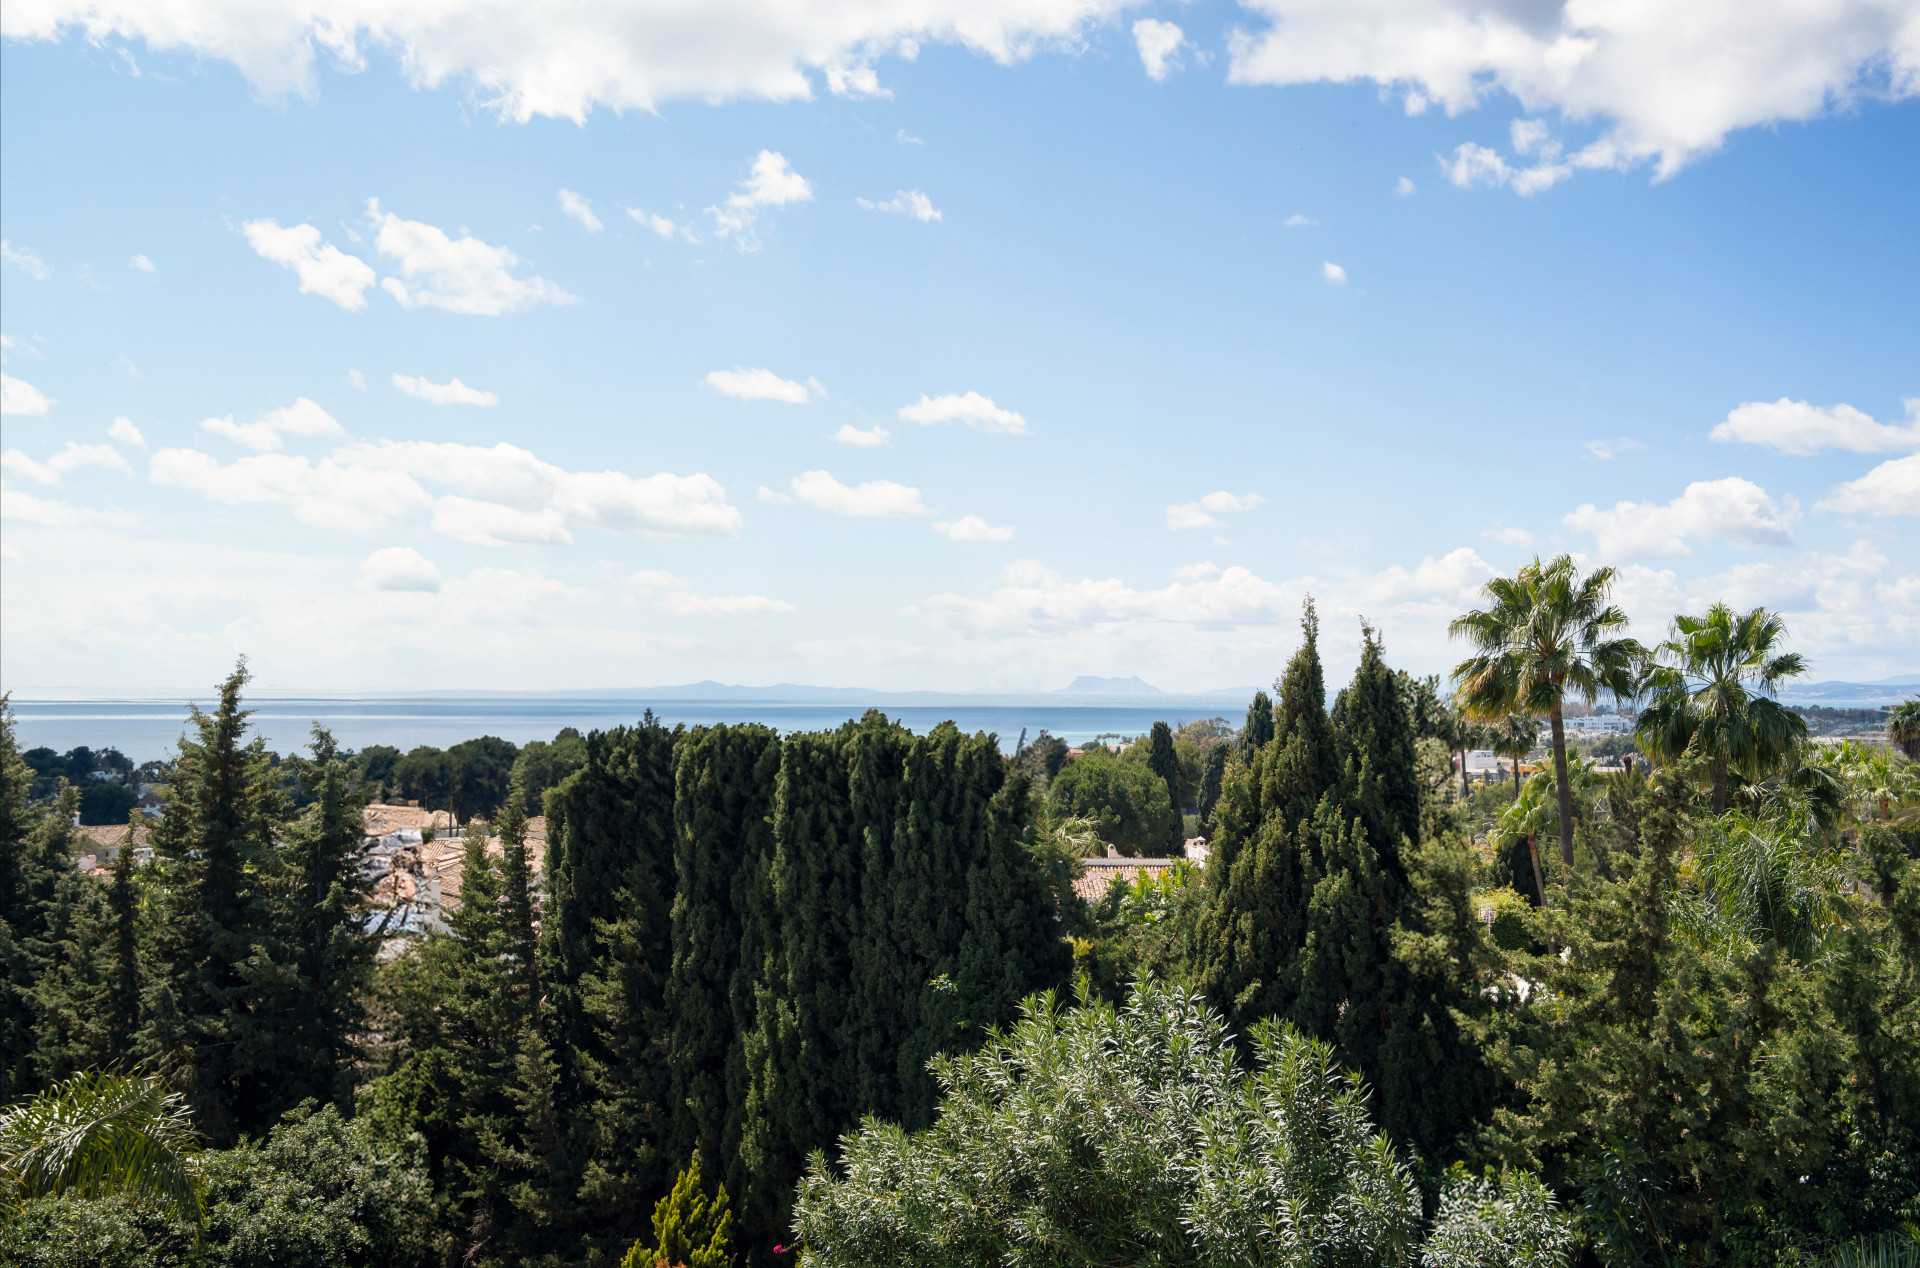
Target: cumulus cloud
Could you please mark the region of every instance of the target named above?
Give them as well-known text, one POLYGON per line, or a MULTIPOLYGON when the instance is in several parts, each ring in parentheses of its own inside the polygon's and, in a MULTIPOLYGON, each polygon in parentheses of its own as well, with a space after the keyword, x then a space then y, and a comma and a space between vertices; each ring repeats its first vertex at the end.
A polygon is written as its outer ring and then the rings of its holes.
POLYGON ((396 373, 391 376, 394 386, 407 395, 435 404, 463 404, 481 406, 497 405, 499 398, 495 393, 467 387, 457 376, 445 384, 437 384, 423 377, 414 377, 396 373))
POLYGON ((37 280, 45 280, 51 277, 53 271, 33 250, 23 247, 16 248, 10 240, 0 239, 0 261, 17 267, 37 280))
POLYGON ((1015 529, 1011 526, 991 526, 980 516, 968 515, 953 521, 937 521, 932 526, 937 533, 955 542, 986 542, 1003 543, 1012 539, 1015 529))
POLYGON ((862 447, 876 447, 886 445, 889 441, 891 433, 888 429, 878 426, 863 430, 855 427, 851 424, 843 424, 831 437, 837 442, 862 447))
POLYGON ((862 197, 856 197, 855 204, 865 210, 889 214, 904 215, 924 223, 943 220, 942 213, 934 207, 927 195, 920 191, 897 191, 895 198, 882 202, 875 202, 862 197))
POLYGON ((1840 485, 1815 506, 1815 510, 1887 516, 1920 514, 1920 453, 1881 463, 1861 478, 1840 485))
POLYGON ((1511 165, 1495 150, 1472 143, 1457 145, 1452 161, 1441 159, 1441 166, 1451 183, 1461 188, 1480 186, 1510 187, 1523 196, 1541 192, 1570 177, 1574 169, 1572 163, 1558 161, 1560 148, 1557 142, 1542 139, 1543 124, 1537 129, 1528 125, 1538 124, 1535 120, 1515 121, 1516 151, 1523 154, 1532 153, 1536 161, 1527 164, 1511 165))
POLYGON ((630 576, 629 583, 635 589, 651 597, 660 609, 676 616, 697 617, 737 616, 787 612, 795 610, 791 602, 759 595, 703 596, 694 592, 691 582, 664 570, 640 570, 630 576))
POLYGON ((680 225, 668 217, 650 213, 638 208, 627 208, 626 213, 632 220, 650 230, 663 239, 670 241, 677 236, 688 242, 699 242, 689 227, 680 225))
POLYGON ((758 250, 761 244, 754 227, 766 208, 813 200, 811 185, 791 168, 786 158, 777 152, 762 150, 755 158, 749 176, 722 205, 707 208, 707 213, 715 219, 715 237, 732 239, 739 251, 748 252, 758 250))
POLYGON ((294 271, 300 293, 318 295, 349 311, 362 311, 366 304, 366 290, 376 282, 376 270, 362 260, 324 242, 320 231, 310 223, 283 227, 271 218, 245 222, 241 228, 249 244, 260 257, 294 271))
POLYGON ((1528 110, 1599 125, 1599 137, 1566 160, 1572 167, 1625 168, 1652 161, 1661 178, 1719 147, 1731 131, 1780 121, 1809 119, 1869 96, 1908 97, 1920 92, 1920 10, 1873 0, 1840 0, 1822 5, 1759 6, 1727 0, 1701 0, 1681 23, 1661 6, 1595 5, 1566 0, 1517 7, 1488 0, 1365 0, 1360 6, 1323 0, 1248 0, 1247 7, 1270 20, 1265 30, 1237 32, 1231 41, 1229 80, 1241 84, 1372 81, 1402 96, 1410 114, 1438 103, 1452 115, 1473 108, 1495 92, 1508 92, 1528 110))
POLYGON ((1311 226, 1318 223, 1301 213, 1293 213, 1283 223, 1284 227, 1294 228, 1311 226))
POLYGON ((520 545, 569 546, 574 542, 559 511, 551 506, 532 510, 454 495, 445 495, 435 501, 431 526, 436 531, 469 544, 492 547, 520 545))
POLYGON ((806 403, 811 396, 810 385, 783 379, 769 369, 736 367, 732 371, 718 370, 706 374, 704 382, 722 395, 743 400, 772 400, 790 403, 806 403))
POLYGON ((1499 544, 1514 547, 1527 547, 1534 544, 1535 538, 1531 532, 1518 526, 1505 526, 1497 519, 1493 528, 1483 531, 1482 536, 1499 544))
POLYGON ((59 486, 68 472, 85 467, 103 467, 131 474, 131 469, 124 456, 109 445, 68 442, 64 448, 42 462, 33 459, 18 449, 11 449, 0 455, 0 467, 39 484, 50 486, 59 486))
POLYGON ((1265 499, 1256 494, 1235 495, 1225 490, 1219 490, 1208 494, 1194 503, 1169 505, 1166 509, 1166 521, 1169 529, 1177 530, 1221 526, 1221 521, 1214 517, 1219 514, 1247 512, 1263 503, 1265 499))
POLYGON ((959 422, 978 427, 989 432, 1013 434, 1026 434, 1029 425, 1020 414, 997 406, 993 400, 973 391, 961 395, 950 394, 935 398, 923 395, 919 402, 899 409, 896 416, 902 421, 931 425, 959 422))
POLYGON ((146 443, 142 434, 136 425, 129 419, 123 416, 115 418, 108 430, 109 437, 119 443, 145 449, 146 443))
POLYGON ((46 415, 52 402, 45 395, 32 385, 15 377, 0 374, 0 415, 24 415, 29 416, 46 415))
POLYGON ((149 257, 142 254, 135 254, 129 262, 129 267, 139 271, 150 273, 155 272, 156 267, 149 257))
POLYGON ((578 222, 590 233, 599 233, 604 225, 593 211, 589 201, 571 190, 562 187, 558 193, 558 201, 564 215, 578 222))
POLYGON ((539 277, 516 278, 512 272, 520 260, 509 248, 492 246, 464 232, 456 241, 439 228, 382 211, 377 199, 368 199, 367 214, 377 229, 375 244, 381 256, 393 262, 400 276, 383 278, 380 286, 408 309, 430 307, 465 315, 498 316, 542 305, 568 305, 579 301, 556 284, 539 277))
POLYGON ((443 583, 439 569, 420 552, 410 547, 388 547, 372 551, 360 565, 357 589, 369 592, 439 592, 443 583))
POLYGON ((55 0, 7 9, 7 37, 54 40, 74 31, 96 42, 138 38, 153 52, 174 51, 232 62, 266 98, 316 93, 315 62, 321 54, 356 69, 374 48, 390 53, 417 87, 436 88, 458 80, 503 118, 561 117, 582 123, 594 107, 647 110, 672 99, 789 101, 812 98, 817 75, 838 95, 882 93, 874 63, 888 54, 912 58, 923 43, 956 43, 1005 65, 1054 47, 1076 48, 1085 30, 1124 9, 1123 0, 1046 0, 1011 6, 984 6, 972 0, 939 0, 908 6, 833 0, 800 8, 775 0, 748 0, 722 7, 674 8, 621 0, 564 9, 400 1, 372 6, 345 0, 184 0, 164 7, 145 0, 55 0))
POLYGON ((854 487, 842 484, 824 470, 813 470, 794 477, 790 486, 795 499, 817 509, 845 516, 900 518, 920 516, 930 513, 922 503, 919 489, 886 480, 866 481, 854 487))
POLYGON ((1181 68, 1180 52, 1187 42, 1182 29, 1174 23, 1151 19, 1142 19, 1134 22, 1132 30, 1138 52, 1147 75, 1155 81, 1164 81, 1172 72, 1181 68))
POLYGON ((431 505, 431 500, 415 481, 399 472, 375 470, 329 458, 314 462, 306 457, 264 452, 223 465, 206 452, 180 448, 162 448, 149 459, 149 477, 157 485, 187 489, 223 505, 283 505, 303 524, 328 530, 360 532, 385 527, 408 513, 431 505))
POLYGON ((1599 555, 1611 559, 1685 556, 1693 553, 1688 541, 1715 540, 1735 546, 1774 547, 1793 545, 1792 526, 1800 510, 1791 496, 1775 501, 1762 487, 1737 476, 1719 480, 1691 482, 1680 496, 1667 504, 1620 502, 1606 511, 1586 503, 1562 518, 1573 531, 1594 534, 1599 555))
POLYGON ((260 453, 280 451, 284 446, 284 437, 289 435, 303 437, 340 437, 346 434, 344 428, 323 408, 308 398, 299 397, 293 405, 268 411, 254 423, 236 425, 232 415, 205 419, 200 425, 202 429, 227 438, 260 453))
POLYGON ((1333 262, 1323 262, 1321 271, 1324 280, 1330 285, 1344 285, 1347 280, 1347 274, 1343 267, 1333 262))
POLYGON ((1739 442, 1763 446, 1789 455, 1811 455, 1826 449, 1871 453, 1920 449, 1920 396, 1904 401, 1909 420, 1906 424, 1879 422, 1846 403, 1824 408, 1783 397, 1777 401, 1742 403, 1710 432, 1711 439, 1724 443, 1739 442))
POLYGON ((0 518, 43 527, 59 529, 95 527, 112 528, 132 527, 137 521, 133 515, 118 509, 98 510, 55 500, 44 499, 0 486, 0 518))

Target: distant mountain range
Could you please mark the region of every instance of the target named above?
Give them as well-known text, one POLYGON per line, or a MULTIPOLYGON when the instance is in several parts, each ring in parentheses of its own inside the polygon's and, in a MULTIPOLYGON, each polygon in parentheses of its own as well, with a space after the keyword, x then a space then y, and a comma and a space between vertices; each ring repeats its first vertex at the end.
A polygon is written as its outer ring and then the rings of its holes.
POLYGON ((1908 674, 1870 683, 1831 681, 1785 684, 1780 690, 1779 697, 1783 702, 1804 705, 1825 705, 1831 707, 1871 707, 1894 704, 1920 697, 1920 676, 1908 674))

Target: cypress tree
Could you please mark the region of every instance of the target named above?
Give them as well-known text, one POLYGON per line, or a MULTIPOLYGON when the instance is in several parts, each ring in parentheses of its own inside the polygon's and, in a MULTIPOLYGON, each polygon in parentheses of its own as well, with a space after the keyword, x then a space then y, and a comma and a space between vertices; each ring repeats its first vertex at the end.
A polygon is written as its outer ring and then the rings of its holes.
POLYGON ((1341 735, 1346 797, 1387 869, 1398 879, 1404 879, 1405 868, 1400 858, 1403 845, 1411 845, 1419 836, 1421 795, 1416 766, 1415 727, 1395 673, 1385 665, 1383 648, 1376 631, 1364 624, 1362 658, 1351 685, 1341 693, 1333 716, 1341 735))
POLYGON ((509 960, 510 980, 522 1018, 531 1021, 539 1018, 540 990, 537 968, 537 942, 533 916, 532 874, 526 847, 527 820, 520 791, 516 788, 510 791, 492 826, 503 849, 500 873, 502 894, 503 946, 509 960))
POLYGON ((1198 807, 1201 833, 1211 838, 1214 834, 1214 812, 1223 790, 1231 745, 1216 741, 1208 746, 1204 761, 1198 807))
POLYGON ((350 1102, 353 1049, 350 1039, 361 1019, 363 996, 378 944, 363 923, 372 887, 358 865, 364 826, 359 800, 349 791, 350 771, 327 728, 316 726, 303 784, 311 803, 288 831, 283 851, 277 920, 292 977, 285 1005, 289 1011, 283 1080, 274 1103, 280 1109, 310 1097, 344 1106, 350 1102))
POLYGON ((545 993, 544 1029, 552 1035, 558 1099, 575 1129, 574 1157, 586 1160, 575 1217, 596 1245, 610 1251, 640 1236, 644 1212, 672 1181, 674 1160, 667 1148, 673 1117, 667 1050, 666 986, 671 972, 671 913, 674 890, 674 747, 676 735, 649 716, 638 726, 588 736, 583 766, 547 795, 546 904, 541 933, 541 971, 545 993))
POLYGON ((1163 721, 1156 721, 1151 728, 1148 744, 1147 767, 1165 783, 1170 804, 1174 812, 1174 823, 1169 853, 1178 856, 1184 837, 1182 809, 1177 786, 1179 763, 1170 727, 1163 721))
POLYGON ((19 937, 24 913, 23 875, 30 818, 27 804, 32 772, 19 755, 9 698, 0 694, 0 1103, 10 1103, 33 1089, 27 1063, 33 1046, 32 1011, 29 996, 30 975, 20 958, 19 937))
POLYGON ((28 835, 24 872, 26 908, 17 947, 26 972, 35 1035, 30 1078, 41 1088, 107 1060, 106 1012, 100 1006, 111 977, 104 892, 98 882, 75 871, 79 836, 74 826, 80 803, 79 791, 63 782, 53 806, 28 835))
POLYGON ((771 852, 769 820, 779 759, 779 743, 772 729, 756 725, 695 728, 676 749, 675 844, 676 889, 671 916, 672 958, 668 989, 669 1057, 675 1114, 675 1155, 701 1150, 719 1169, 737 1166, 746 1096, 746 1075, 743 1036, 752 1029, 752 979, 764 949, 764 872, 771 852))
POLYGON ((1242 732, 1238 739, 1241 752, 1248 755, 1259 752, 1273 739, 1275 732, 1272 701, 1265 691, 1257 691, 1250 705, 1242 732))
POLYGON ((158 980, 167 998, 155 1001, 142 1037, 188 1098, 198 1128, 218 1145, 230 1145, 242 1131, 263 1129, 270 1120, 258 1110, 276 1104, 283 1045, 273 1027, 283 1016, 268 1008, 265 1022, 256 1019, 254 1005, 279 984, 264 986, 247 972, 256 945, 275 941, 265 883, 279 864, 271 843, 283 808, 263 739, 245 740, 249 711, 241 708, 241 693, 250 676, 243 660, 221 686, 215 712, 191 711, 194 738, 182 737, 168 788, 167 812, 150 834, 168 894, 156 940, 158 980))
POLYGON ((112 969, 106 1001, 109 1050, 116 1062, 127 1059, 140 1024, 139 899, 135 876, 135 835, 143 813, 137 809, 130 813, 128 830, 117 855, 106 902, 111 916, 112 969))

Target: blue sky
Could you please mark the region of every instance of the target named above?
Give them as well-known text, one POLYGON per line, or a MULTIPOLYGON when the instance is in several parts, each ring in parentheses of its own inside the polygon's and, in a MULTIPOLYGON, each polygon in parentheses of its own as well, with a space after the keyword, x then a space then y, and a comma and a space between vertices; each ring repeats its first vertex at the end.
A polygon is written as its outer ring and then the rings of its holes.
POLYGON ((0 677, 14 690, 159 688, 210 681, 244 651, 264 684, 341 689, 630 686, 702 679, 960 690, 1050 688, 1088 672, 1195 690, 1270 680, 1296 641, 1300 599, 1315 595, 1338 673, 1370 618, 1399 664, 1435 672, 1457 657, 1443 630, 1490 574, 1558 549, 1621 568, 1620 594, 1645 638, 1714 599, 1779 608, 1821 678, 1920 672, 1920 4, 1701 5, 1694 30, 1637 29, 1631 5, 1527 8, 1451 0, 1369 0, 1366 39, 1321 0, 1133 6, 1082 0, 908 6, 582 3, 516 29, 539 6, 97 3, 9 5, 0 57, 0 325, 7 337, 0 677))

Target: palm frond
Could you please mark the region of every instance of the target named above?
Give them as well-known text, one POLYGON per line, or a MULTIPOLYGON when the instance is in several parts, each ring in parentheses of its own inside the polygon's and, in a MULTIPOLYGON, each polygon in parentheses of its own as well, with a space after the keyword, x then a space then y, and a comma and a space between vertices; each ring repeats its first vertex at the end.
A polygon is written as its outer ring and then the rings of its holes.
POLYGON ((13 1107, 0 1117, 0 1168, 12 1182, 17 1200, 67 1195, 88 1199, 118 1194, 196 1225, 202 1221, 199 1142, 183 1099, 156 1076, 83 1071, 13 1107))

